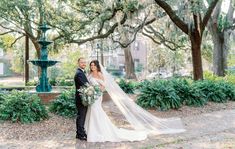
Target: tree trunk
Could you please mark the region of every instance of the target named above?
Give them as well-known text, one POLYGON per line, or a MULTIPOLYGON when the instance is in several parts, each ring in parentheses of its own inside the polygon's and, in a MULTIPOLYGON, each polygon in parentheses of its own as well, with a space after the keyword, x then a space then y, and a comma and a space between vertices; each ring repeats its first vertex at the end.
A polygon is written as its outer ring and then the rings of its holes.
MULTIPOLYGON (((214 46, 213 55, 213 73, 216 75, 220 76, 224 76, 225 75, 225 71, 227 68, 227 58, 229 46, 229 37, 231 32, 228 30, 219 28, 218 23, 219 17, 221 13, 222 1, 219 1, 217 5, 212 17, 211 18, 209 22, 209 27, 208 25, 209 30, 211 33, 214 46)), ((234 9, 232 3, 233 5, 233 1, 230 1, 229 9, 226 15, 226 19, 228 24, 233 24, 233 15, 234 9)))
POLYGON ((29 79, 29 66, 28 62, 29 58, 29 38, 26 34, 25 39, 25 85, 28 83, 29 79))
POLYGON ((101 63, 104 67, 104 53, 103 46, 103 42, 101 40, 101 46, 100 50, 101 56, 101 63))
POLYGON ((193 69, 193 76, 194 80, 202 80, 203 78, 203 70, 202 66, 201 51, 201 41, 202 39, 199 33, 195 28, 193 32, 192 31, 192 36, 190 36, 191 44, 192 57, 193 69))
POLYGON ((223 36, 223 41, 224 41, 222 46, 223 50, 223 60, 224 72, 224 76, 227 68, 228 51, 230 48, 229 42, 231 31, 224 31, 223 36))
MULTIPOLYGON (((130 44, 128 47, 124 48, 123 47, 125 59, 125 66, 126 78, 128 79, 132 79, 137 80, 137 78, 135 74, 135 67, 133 59, 131 52, 130 44)), ((121 35, 121 39, 119 39, 123 42, 122 43, 128 42, 127 43, 130 41, 129 32, 127 30, 122 31, 125 33, 121 35)))
POLYGON ((212 35, 212 39, 214 44, 213 57, 213 73, 216 75, 220 76, 224 76, 224 63, 223 61, 224 59, 223 52, 224 54, 223 50, 224 42, 223 37, 223 33, 214 32, 212 35))
MULTIPOLYGON (((31 38, 32 43, 33 43, 36 50, 37 55, 38 59, 40 59, 41 49, 40 51, 41 48, 38 42, 36 41, 38 40, 32 39, 31 38)), ((38 79, 40 77, 41 73, 41 69, 42 68, 38 67, 38 79)))
POLYGON ((36 50, 38 59, 40 59, 40 46, 38 42, 36 41, 38 40, 31 39, 32 42, 36 50))
POLYGON ((135 70, 134 63, 131 52, 130 47, 129 45, 127 48, 124 48, 125 61, 125 65, 126 77, 128 79, 134 79, 136 80, 137 78, 135 74, 135 70))
POLYGON ((218 21, 221 11, 222 1, 220 1, 215 8, 214 12, 210 19, 208 24, 208 28, 212 36, 213 46, 214 44, 213 51, 213 73, 216 75, 220 76, 224 76, 224 69, 223 54, 224 36, 222 31, 221 33, 221 29, 218 28, 218 21))

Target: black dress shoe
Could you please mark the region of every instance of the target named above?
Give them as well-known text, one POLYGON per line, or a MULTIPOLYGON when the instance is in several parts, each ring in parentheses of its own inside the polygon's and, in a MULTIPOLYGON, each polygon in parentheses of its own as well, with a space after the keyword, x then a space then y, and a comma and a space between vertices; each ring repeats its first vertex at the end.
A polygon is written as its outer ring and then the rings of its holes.
POLYGON ((76 137, 77 139, 86 141, 87 139, 87 137, 85 136, 76 135, 76 137))

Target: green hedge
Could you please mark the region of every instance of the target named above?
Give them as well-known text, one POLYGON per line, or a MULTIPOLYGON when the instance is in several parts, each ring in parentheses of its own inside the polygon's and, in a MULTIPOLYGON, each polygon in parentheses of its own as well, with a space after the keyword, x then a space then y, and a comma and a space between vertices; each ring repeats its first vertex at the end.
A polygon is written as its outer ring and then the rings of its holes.
POLYGON ((2 99, 2 103, 0 105, 0 119, 3 120, 11 120, 12 122, 31 123, 38 121, 44 120, 44 119, 48 118, 48 113, 45 107, 41 102, 41 99, 36 95, 25 92, 19 91, 12 91, 7 94, 4 94, 2 99))
POLYGON ((4 102, 5 98, 5 97, 4 93, 0 93, 0 105, 4 102))
POLYGON ((204 75, 205 80, 218 81, 225 81, 230 83, 235 84, 235 74, 233 73, 228 73, 223 77, 214 75, 213 72, 207 71, 206 72, 205 70, 204 75))
MULTIPOLYGON (((74 85, 74 81, 73 79, 69 79, 64 77, 59 77, 57 78, 49 78, 49 81, 50 85, 55 86, 72 86, 74 85)), ((25 85, 30 86, 36 86, 38 83, 38 81, 34 80, 30 81, 25 85)))
POLYGON ((172 86, 175 90, 177 95, 180 97, 180 101, 182 104, 183 105, 194 106, 198 107, 199 106, 203 106, 206 102, 207 101, 204 94, 199 91, 196 86, 193 86, 193 82, 189 81, 191 80, 181 79, 176 79, 172 78, 174 79, 168 80, 169 85, 170 84, 172 84, 172 86))
POLYGON ((122 79, 121 78, 118 82, 119 85, 124 92, 129 94, 133 94, 135 89, 135 87, 134 82, 128 80, 122 79))
POLYGON ((154 80, 154 81, 146 83, 145 84, 140 90, 140 95, 138 96, 137 103, 138 104, 143 107, 146 108, 156 108, 162 110, 167 110, 172 108, 177 109, 181 107, 180 97, 176 94, 176 91, 172 85, 173 84, 169 84, 168 81, 162 80, 154 80))
POLYGON ((75 117, 77 112, 75 111, 77 111, 75 103, 75 90, 73 89, 69 90, 66 90, 61 93, 60 96, 59 96, 54 100, 50 103, 49 108, 50 111, 58 115, 71 118, 75 117))
POLYGON ((195 81, 183 79, 171 79, 169 80, 162 80, 144 81, 140 88, 140 93, 137 99, 137 104, 145 108, 154 108, 162 110, 175 109, 179 109, 182 105, 195 106, 201 106, 206 105, 207 101, 218 102, 225 102, 229 100, 235 101, 235 88, 234 84, 223 81, 212 81, 208 80, 200 81, 195 81))

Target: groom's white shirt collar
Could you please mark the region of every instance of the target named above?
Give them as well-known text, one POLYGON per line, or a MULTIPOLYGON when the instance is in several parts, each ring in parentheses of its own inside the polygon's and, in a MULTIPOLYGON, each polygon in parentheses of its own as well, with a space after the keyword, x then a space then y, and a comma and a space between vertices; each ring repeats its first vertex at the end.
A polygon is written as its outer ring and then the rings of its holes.
POLYGON ((79 69, 81 69, 84 73, 85 71, 85 69, 83 69, 79 67, 79 69))

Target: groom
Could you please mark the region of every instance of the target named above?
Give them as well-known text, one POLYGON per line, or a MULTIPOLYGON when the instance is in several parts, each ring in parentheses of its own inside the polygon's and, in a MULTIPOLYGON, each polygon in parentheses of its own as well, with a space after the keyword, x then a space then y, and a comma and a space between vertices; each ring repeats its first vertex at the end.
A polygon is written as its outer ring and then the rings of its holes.
POLYGON ((87 136, 84 129, 85 120, 87 111, 87 106, 84 106, 82 103, 81 96, 79 94, 78 89, 81 89, 79 88, 89 82, 85 74, 86 61, 85 58, 82 57, 78 59, 78 64, 79 68, 78 68, 74 77, 75 84, 76 88, 76 98, 75 96, 76 105, 78 113, 77 112, 76 127, 76 138, 80 139, 81 140, 87 140, 87 136))

